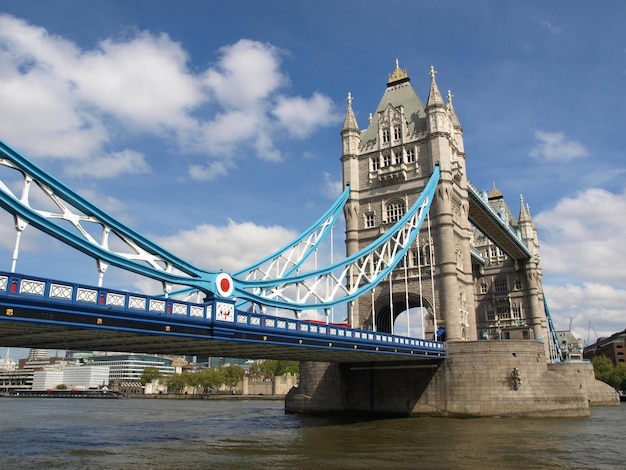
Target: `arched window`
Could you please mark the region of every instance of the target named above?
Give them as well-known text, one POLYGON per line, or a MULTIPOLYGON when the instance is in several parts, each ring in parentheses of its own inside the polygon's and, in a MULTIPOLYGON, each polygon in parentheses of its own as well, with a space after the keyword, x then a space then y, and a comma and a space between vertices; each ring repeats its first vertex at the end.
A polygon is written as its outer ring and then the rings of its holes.
POLYGON ((405 205, 403 201, 399 200, 395 200, 387 204, 386 211, 386 223, 394 223, 398 221, 404 215, 405 211, 405 205))

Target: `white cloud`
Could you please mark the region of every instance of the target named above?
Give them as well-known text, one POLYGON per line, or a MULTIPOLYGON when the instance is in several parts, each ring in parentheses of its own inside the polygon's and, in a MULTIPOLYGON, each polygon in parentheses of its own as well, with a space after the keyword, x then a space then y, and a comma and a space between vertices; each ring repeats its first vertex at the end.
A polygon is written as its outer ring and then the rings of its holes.
POLYGON ((240 40, 236 44, 224 47, 220 50, 221 56, 217 67, 207 71, 204 78, 204 82, 218 102, 225 108, 242 109, 249 109, 258 106, 278 88, 287 82, 286 78, 279 70, 280 63, 278 50, 271 45, 249 40, 240 40))
POLYGON ((324 172, 324 183, 322 187, 322 191, 324 195, 330 199, 335 199, 339 197, 343 190, 342 184, 342 180, 333 180, 331 174, 327 172, 324 172))
POLYGON ((615 194, 602 189, 589 189, 573 197, 563 199, 552 209, 543 212, 534 217, 539 230, 541 248, 542 264, 549 273, 572 275, 579 279, 626 284, 626 270, 618 260, 626 260, 626 245, 623 241, 623 235, 626 230, 626 192, 615 194))
POLYGON ((133 174, 150 173, 150 168, 144 158, 144 154, 131 150, 118 151, 108 155, 96 156, 92 157, 78 165, 67 166, 65 173, 75 177, 87 175, 96 178, 109 178, 117 176, 121 174, 133 174))
MULTIPOLYGON (((62 158, 68 160, 72 174, 111 177, 124 172, 145 172, 148 165, 128 143, 140 138, 163 139, 175 144, 180 151, 194 153, 208 161, 241 158, 251 154, 272 161, 280 161, 282 157, 275 144, 276 136, 284 137, 286 127, 291 138, 308 137, 319 128, 336 122, 330 99, 318 92, 308 99, 277 93, 290 82, 281 69, 281 52, 270 44, 245 39, 221 48, 215 66, 196 72, 189 70, 190 58, 184 48, 167 35, 144 31, 128 34, 120 39, 104 39, 92 49, 83 49, 72 42, 9 15, 0 15, 0 135, 30 157, 62 158), (114 164, 109 172, 96 171, 95 164, 107 154, 114 164), (125 150, 119 151, 115 138, 126 138, 125 150)), ((217 163, 212 168, 221 168, 222 175, 235 164, 217 163)), ((198 175, 201 163, 190 169, 191 174, 198 175)))
MULTIPOLYGON (((575 332, 586 339, 586 332, 590 321, 600 336, 605 336, 624 329, 624 319, 626 300, 626 271, 623 264, 626 259, 626 246, 623 242, 623 235, 626 231, 626 192, 615 194, 602 189, 589 189, 572 197, 561 200, 554 208, 537 214, 534 218, 540 238, 542 264, 544 275, 544 288, 555 325, 559 329, 566 328, 571 317, 575 332)), ((591 340, 595 341, 593 334, 591 340)))
POLYGON ((626 289, 621 289, 597 283, 584 283, 580 285, 573 284, 559 285, 543 285, 556 329, 565 329, 571 320, 573 329, 578 336, 586 340, 589 333, 591 343, 596 341, 596 334, 601 338, 622 330, 626 327, 625 322, 626 289), (594 327, 590 332, 589 324, 594 327))
POLYGON ((561 162, 589 156, 589 152, 580 142, 567 140, 564 133, 558 133, 536 130, 535 133, 536 144, 531 150, 529 155, 535 159, 548 162, 551 161, 557 161, 561 162))
POLYGON ((334 124, 340 122, 341 118, 340 114, 334 114, 332 101, 327 97, 316 92, 311 98, 307 99, 300 97, 280 97, 274 110, 273 113, 278 119, 281 125, 287 129, 290 135, 300 138, 306 138, 319 127, 330 123, 334 124))
POLYGON ((197 266, 212 271, 223 270, 227 272, 233 272, 246 267, 269 255, 295 238, 298 234, 283 227, 277 226, 260 226, 250 222, 239 223, 229 220, 228 226, 200 225, 191 230, 186 230, 168 237, 161 237, 154 239, 157 243, 197 266))
POLYGON ((206 165, 200 165, 194 164, 189 167, 189 174, 192 179, 198 181, 213 181, 220 177, 226 176, 229 166, 230 166, 228 161, 223 161, 215 160, 217 161, 210 162, 206 165))
POLYGON ((157 132, 163 127, 168 128, 187 127, 193 125, 193 119, 187 114, 190 110, 207 100, 199 82, 187 69, 188 56, 180 45, 174 42, 166 34, 152 35, 147 32, 142 32, 125 42, 108 40, 104 40, 96 50, 87 51, 77 59, 77 66, 68 77, 76 86, 77 93, 86 101, 98 107, 102 112, 109 113, 140 128, 157 132))

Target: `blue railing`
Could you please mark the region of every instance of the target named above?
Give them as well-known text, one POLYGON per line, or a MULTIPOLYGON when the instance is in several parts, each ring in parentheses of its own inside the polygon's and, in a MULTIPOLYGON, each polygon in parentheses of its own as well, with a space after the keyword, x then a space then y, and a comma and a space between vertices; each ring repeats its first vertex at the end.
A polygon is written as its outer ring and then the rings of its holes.
POLYGON ((215 336, 227 336, 233 332, 252 332, 276 336, 285 336, 326 341, 332 345, 332 341, 354 344, 355 349, 365 345, 370 351, 391 352, 441 356, 445 354, 444 343, 440 342, 357 329, 343 325, 273 316, 267 314, 241 311, 235 308, 235 299, 214 298, 202 303, 197 303, 85 285, 54 280, 14 273, 0 272, 0 299, 4 305, 22 305, 61 308, 81 313, 125 315, 129 317, 164 320, 176 322, 200 324, 219 332, 215 336))

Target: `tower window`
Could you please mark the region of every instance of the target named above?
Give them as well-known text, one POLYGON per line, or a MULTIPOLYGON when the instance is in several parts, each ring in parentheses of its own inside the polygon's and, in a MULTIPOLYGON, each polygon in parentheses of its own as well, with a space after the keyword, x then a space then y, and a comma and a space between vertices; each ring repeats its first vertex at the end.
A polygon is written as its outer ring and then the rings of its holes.
POLYGON ((368 213, 367 213, 365 217, 365 227, 367 228, 371 228, 375 226, 375 214, 372 212, 368 213))
POLYGON ((388 128, 384 128, 383 130, 382 128, 382 142, 384 143, 388 143, 390 140, 390 131, 388 128))
POLYGON ((394 223, 398 221, 404 215, 405 211, 405 206, 403 201, 393 201, 387 205, 386 210, 386 223, 394 223))
POLYGON ((401 128, 399 125, 395 125, 397 126, 394 126, 394 138, 395 140, 399 140, 401 137, 401 128))
POLYGON ((481 294, 487 294, 488 290, 488 286, 486 282, 481 283, 480 291, 481 289, 481 294))
POLYGON ((407 149, 406 152, 406 160, 408 163, 415 162, 415 153, 414 149, 407 149))
POLYGON ((390 154, 387 154, 383 155, 383 165, 381 166, 386 167, 391 166, 391 156, 390 154))
POLYGON ((374 156, 376 157, 372 157, 371 162, 372 167, 372 171, 376 171, 378 170, 380 166, 380 162, 378 156, 374 156))
POLYGON ((494 282, 495 292, 507 292, 508 290, 508 286, 507 279, 505 278, 498 278, 500 279, 496 279, 495 284, 494 282))

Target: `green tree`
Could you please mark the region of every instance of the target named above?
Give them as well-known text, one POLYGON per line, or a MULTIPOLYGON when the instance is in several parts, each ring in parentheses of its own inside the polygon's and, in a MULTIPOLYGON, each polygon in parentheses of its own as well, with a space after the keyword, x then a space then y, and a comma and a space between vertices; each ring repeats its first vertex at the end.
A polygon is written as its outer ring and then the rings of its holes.
POLYGON ((201 380, 201 376, 199 372, 196 372, 192 373, 186 374, 186 379, 187 385, 188 385, 193 388, 193 393, 195 396, 197 389, 202 385, 200 384, 201 380))
POLYGON ((626 389, 626 363, 620 363, 616 366, 614 366, 611 360, 606 356, 595 356, 592 360, 592 362, 596 379, 600 380, 618 389, 626 389))
POLYGON ((204 395, 208 394, 211 390, 219 387, 224 383, 224 379, 223 375, 219 369, 215 368, 210 368, 195 373, 194 375, 198 375, 198 384, 202 389, 204 395))
POLYGON ((230 387, 231 391, 233 387, 237 385, 241 381, 243 377, 245 372, 243 368, 239 366, 235 365, 229 365, 220 367, 223 378, 223 383, 230 387))
POLYGON ((69 387, 65 384, 58 384, 55 388, 58 390, 67 390, 68 388, 69 387))
POLYGON ((260 375, 270 377, 280 376, 289 373, 297 375, 299 371, 299 361, 264 360, 253 364, 250 369, 250 373, 253 375, 260 375))
POLYGON ((192 374, 188 374, 173 374, 167 377, 167 385, 169 390, 175 393, 182 393, 182 392, 187 384, 188 380, 186 376, 192 374))
POLYGON ((158 368, 154 367, 145 367, 141 376, 139 380, 141 384, 145 386, 146 384, 151 382, 154 380, 162 377, 162 375, 158 368))

